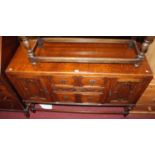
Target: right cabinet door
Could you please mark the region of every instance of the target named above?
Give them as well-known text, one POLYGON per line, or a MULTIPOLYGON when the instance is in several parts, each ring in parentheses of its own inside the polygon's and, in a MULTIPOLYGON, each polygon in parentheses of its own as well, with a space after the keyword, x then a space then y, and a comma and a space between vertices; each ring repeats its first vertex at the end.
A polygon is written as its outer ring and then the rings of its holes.
POLYGON ((111 79, 111 82, 109 92, 108 101, 109 103, 124 104, 135 104, 136 100, 138 99, 140 94, 145 88, 145 82, 141 79, 123 79, 113 78, 115 79, 111 79))

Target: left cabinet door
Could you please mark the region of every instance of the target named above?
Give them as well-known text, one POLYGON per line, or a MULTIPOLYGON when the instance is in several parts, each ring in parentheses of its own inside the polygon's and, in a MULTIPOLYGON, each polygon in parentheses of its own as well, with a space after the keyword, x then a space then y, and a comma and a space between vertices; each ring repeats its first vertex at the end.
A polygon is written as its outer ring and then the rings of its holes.
POLYGON ((36 76, 37 77, 29 77, 31 76, 27 77, 23 76, 24 77, 11 77, 11 78, 13 81, 14 85, 18 92, 24 100, 38 102, 47 102, 49 100, 49 96, 47 86, 46 88, 45 82, 46 80, 44 78, 36 76))
POLYGON ((20 105, 19 101, 15 95, 13 94, 5 84, 0 81, 0 109, 15 110, 21 110, 22 108, 20 105))

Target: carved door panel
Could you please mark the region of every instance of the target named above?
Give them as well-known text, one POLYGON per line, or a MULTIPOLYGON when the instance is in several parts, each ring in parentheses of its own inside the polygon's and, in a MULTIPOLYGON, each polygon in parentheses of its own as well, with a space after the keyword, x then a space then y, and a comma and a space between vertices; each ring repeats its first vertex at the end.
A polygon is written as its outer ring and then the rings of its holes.
POLYGON ((15 79, 15 84, 16 88, 19 93, 23 98, 23 99, 27 100, 40 101, 48 101, 48 97, 49 97, 47 88, 46 87, 43 79, 39 77, 23 77, 25 78, 20 77, 19 79, 19 77, 15 79))
POLYGON ((21 109, 21 108, 18 101, 15 96, 13 96, 11 92, 10 92, 6 86, 0 83, 0 108, 3 109, 21 109))
POLYGON ((109 91, 109 97, 108 101, 109 103, 124 104, 134 104, 133 102, 135 99, 137 95, 137 90, 139 89, 140 85, 140 80, 132 80, 120 79, 117 79, 113 80, 111 87, 109 91))

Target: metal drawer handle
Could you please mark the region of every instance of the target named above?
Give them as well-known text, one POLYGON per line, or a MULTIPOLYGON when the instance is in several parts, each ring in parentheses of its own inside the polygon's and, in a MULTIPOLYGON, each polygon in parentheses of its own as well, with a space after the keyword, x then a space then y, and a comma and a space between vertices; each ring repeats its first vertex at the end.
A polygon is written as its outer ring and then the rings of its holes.
POLYGON ((96 82, 96 80, 90 80, 89 83, 90 85, 94 85, 96 82))
POLYGON ((113 96, 112 95, 112 91, 110 89, 109 93, 109 97, 113 96))
POLYGON ((88 100, 90 103, 93 99, 94 98, 90 96, 89 98, 88 96, 88 100))
POLYGON ((69 98, 69 97, 65 95, 64 98, 64 100, 68 100, 69 98))
POLYGON ((67 81, 65 80, 60 80, 61 85, 62 84, 66 84, 67 81))

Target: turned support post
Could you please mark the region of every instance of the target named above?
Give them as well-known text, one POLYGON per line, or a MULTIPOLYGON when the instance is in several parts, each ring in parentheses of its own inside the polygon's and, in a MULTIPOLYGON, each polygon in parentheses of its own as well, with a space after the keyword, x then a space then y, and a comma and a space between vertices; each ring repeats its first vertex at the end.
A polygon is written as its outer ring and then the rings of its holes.
POLYGON ((24 36, 20 36, 19 38, 20 38, 23 44, 27 51, 27 54, 29 59, 32 64, 36 64, 35 59, 34 61, 34 57, 33 48, 32 48, 28 37, 24 36))
MULTIPOLYGON (((153 41, 154 37, 147 37, 143 40, 145 41, 143 42, 141 47, 140 52, 138 55, 138 58, 141 60, 143 60, 146 52, 148 51, 149 46, 153 41)), ((140 63, 136 63, 135 66, 135 67, 139 67, 140 63)))
POLYGON ((155 37, 146 37, 144 40, 144 42, 142 44, 140 56, 141 57, 143 58, 145 54, 148 50, 149 46, 152 42, 154 38, 155 37))

